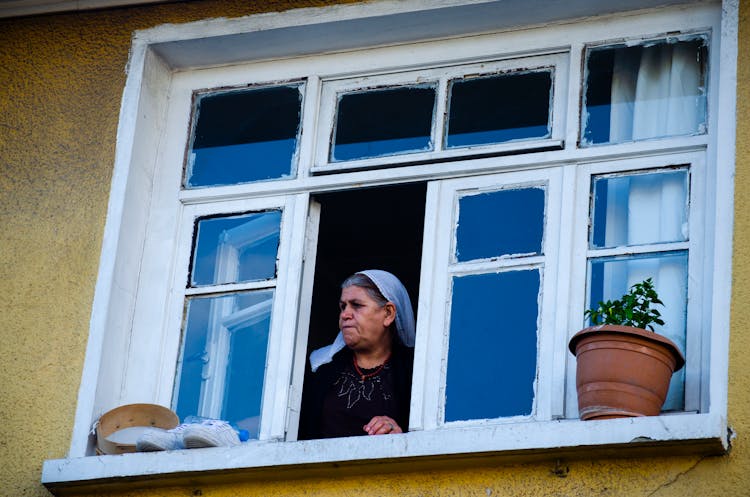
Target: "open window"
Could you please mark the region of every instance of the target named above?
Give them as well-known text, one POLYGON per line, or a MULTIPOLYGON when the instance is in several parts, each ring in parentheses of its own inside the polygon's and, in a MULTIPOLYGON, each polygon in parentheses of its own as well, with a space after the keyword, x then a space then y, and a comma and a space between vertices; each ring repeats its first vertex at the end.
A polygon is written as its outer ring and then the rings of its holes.
MULTIPOLYGON (((330 344, 338 332, 338 303, 341 291, 340 285, 349 276, 358 271, 368 269, 384 269, 398 276, 407 289, 416 313, 416 304, 419 300, 420 269, 422 262, 422 237, 424 224, 426 186, 423 182, 317 194, 311 197, 318 206, 319 221, 314 217, 309 220, 313 223, 319 223, 315 245, 314 273, 312 285, 312 299, 310 309, 310 321, 305 360, 313 349, 330 344)), ((306 382, 309 375, 309 365, 306 361, 304 366, 306 382)), ((301 440, 308 438, 307 433, 300 433, 301 440)))

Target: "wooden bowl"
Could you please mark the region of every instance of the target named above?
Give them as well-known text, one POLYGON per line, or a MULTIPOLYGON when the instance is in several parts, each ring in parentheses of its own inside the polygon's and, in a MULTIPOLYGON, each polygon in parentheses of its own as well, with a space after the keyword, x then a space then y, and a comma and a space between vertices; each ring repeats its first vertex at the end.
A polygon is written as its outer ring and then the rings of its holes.
POLYGON ((136 451, 135 440, 130 443, 124 442, 122 438, 135 438, 131 437, 117 437, 116 433, 129 428, 142 428, 155 427, 165 429, 175 428, 179 423, 179 418, 174 412, 163 406, 152 404, 128 404, 113 409, 102 415, 96 424, 97 446, 96 451, 98 455, 131 453, 136 451))

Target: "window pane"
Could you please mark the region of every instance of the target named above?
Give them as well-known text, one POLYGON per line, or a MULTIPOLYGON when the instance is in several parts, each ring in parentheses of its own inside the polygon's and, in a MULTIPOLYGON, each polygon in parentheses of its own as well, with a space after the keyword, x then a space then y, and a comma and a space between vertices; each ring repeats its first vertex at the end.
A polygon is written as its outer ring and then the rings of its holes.
MULTIPOLYGON (((663 326, 654 325, 655 331, 671 339, 684 354, 685 350, 687 307, 687 278, 688 256, 686 251, 679 251, 625 258, 603 258, 591 260, 589 268, 590 279, 589 296, 589 307, 595 307, 599 301, 618 299, 628 291, 630 286, 652 277, 657 293, 665 306, 656 306, 665 322, 663 326)), ((673 375, 664 410, 682 410, 684 405, 684 368, 673 375)))
POLYGON ((288 86, 237 91, 199 96, 196 107, 196 121, 186 176, 186 188, 237 184, 286 177, 292 174, 300 124, 302 94, 299 86, 288 86))
POLYGON ((666 172, 619 176, 604 176, 594 178, 592 182, 593 202, 592 226, 590 243, 593 248, 610 247, 684 241, 688 239, 688 170, 676 170, 666 172))
POLYGON ((261 280, 274 278, 276 274, 276 262, 280 233, 281 211, 269 211, 229 217, 205 218, 196 222, 196 241, 191 274, 191 286, 222 284, 261 280))
POLYGON ((707 47, 705 38, 696 38, 691 40, 654 42, 638 46, 621 46, 590 49, 587 54, 586 70, 585 107, 582 126, 583 144, 616 143, 659 137, 701 133, 705 132, 706 112, 706 73, 707 47))
POLYGON ((456 235, 456 258, 459 262, 515 254, 541 254, 544 224, 545 192, 543 188, 534 188, 514 189, 464 196, 459 201, 459 220, 456 235))
POLYGON ((338 101, 336 130, 331 160, 338 161, 367 158, 409 152, 432 150, 431 132, 435 102, 435 87, 415 86, 350 93, 340 96, 338 101))
POLYGON ((504 142, 512 140, 547 137, 550 133, 550 116, 552 75, 550 71, 505 75, 452 81, 449 86, 450 98, 450 106, 446 146, 450 148, 472 145, 504 142))
POLYGON ((540 277, 538 269, 456 277, 453 280, 453 297, 451 309, 445 412, 445 421, 493 418, 532 414, 537 363, 537 324, 540 277))
POLYGON ((216 297, 201 297, 188 299, 181 357, 178 367, 178 380, 175 390, 176 411, 181 420, 190 415, 198 415, 223 419, 236 424, 250 433, 251 438, 257 438, 261 404, 271 310, 274 293, 271 289, 216 297))

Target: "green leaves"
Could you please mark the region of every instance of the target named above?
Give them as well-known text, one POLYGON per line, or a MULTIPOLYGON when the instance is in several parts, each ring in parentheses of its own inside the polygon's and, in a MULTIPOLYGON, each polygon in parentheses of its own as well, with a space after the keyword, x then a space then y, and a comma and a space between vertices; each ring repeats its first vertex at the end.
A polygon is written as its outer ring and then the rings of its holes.
POLYGON ((597 308, 585 311, 584 316, 590 318, 592 325, 606 324, 631 326, 654 331, 653 324, 664 325, 660 312, 651 306, 656 305, 664 305, 658 296, 650 277, 642 282, 631 286, 628 293, 618 300, 599 301, 597 308))

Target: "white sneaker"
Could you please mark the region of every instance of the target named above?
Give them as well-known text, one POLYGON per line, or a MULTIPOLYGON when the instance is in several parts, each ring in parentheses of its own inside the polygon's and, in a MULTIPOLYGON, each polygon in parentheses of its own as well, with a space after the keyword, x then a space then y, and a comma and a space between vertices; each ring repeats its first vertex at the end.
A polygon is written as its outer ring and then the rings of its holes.
POLYGON ((237 432, 225 421, 208 419, 199 424, 187 424, 183 434, 183 440, 185 448, 195 448, 225 446, 235 446, 241 443, 237 432))
POLYGON ((180 450, 185 448, 183 437, 185 428, 190 425, 182 424, 170 430, 166 430, 159 428, 149 428, 136 440, 136 451, 140 452, 174 450, 180 450))

